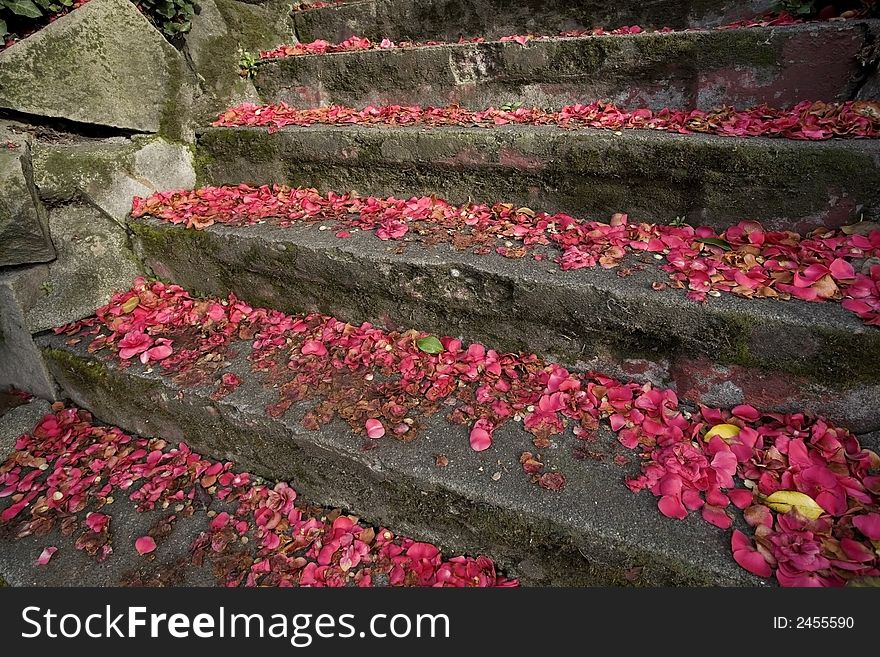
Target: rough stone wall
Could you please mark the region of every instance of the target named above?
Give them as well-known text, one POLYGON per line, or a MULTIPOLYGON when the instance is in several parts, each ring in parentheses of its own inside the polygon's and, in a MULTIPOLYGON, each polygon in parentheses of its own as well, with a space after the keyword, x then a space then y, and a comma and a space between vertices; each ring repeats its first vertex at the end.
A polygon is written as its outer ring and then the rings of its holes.
POLYGON ((52 400, 57 390, 33 342, 33 335, 89 315, 115 291, 127 288, 144 267, 131 246, 125 223, 134 196, 196 185, 193 157, 194 127, 205 124, 231 103, 257 98, 250 81, 239 75, 239 49, 254 51, 294 40, 289 15, 289 3, 273 0, 254 5, 233 0, 203 0, 187 40, 176 49, 126 0, 94 0, 0 53, 0 389, 13 386, 52 400))

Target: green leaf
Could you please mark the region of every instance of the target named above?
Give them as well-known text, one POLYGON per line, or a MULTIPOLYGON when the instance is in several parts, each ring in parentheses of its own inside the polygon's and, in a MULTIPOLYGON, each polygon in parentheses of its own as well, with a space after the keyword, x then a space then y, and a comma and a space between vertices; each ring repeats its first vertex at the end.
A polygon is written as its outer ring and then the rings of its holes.
POLYGON ((417 347, 422 351, 429 354, 436 354, 444 352, 444 347, 437 337, 433 336, 428 336, 418 340, 416 342, 417 347))
POLYGON ((701 238, 696 241, 712 246, 716 246, 726 251, 731 251, 732 249, 730 244, 724 240, 717 238, 701 238))
POLYGON ((0 37, 4 37, 8 34, 7 27, 7 26, 4 20, 0 19, 0 37))
POLYGON ((11 0, 13 1, 4 3, 5 6, 15 14, 31 18, 40 18, 43 14, 41 10, 30 0, 11 0))

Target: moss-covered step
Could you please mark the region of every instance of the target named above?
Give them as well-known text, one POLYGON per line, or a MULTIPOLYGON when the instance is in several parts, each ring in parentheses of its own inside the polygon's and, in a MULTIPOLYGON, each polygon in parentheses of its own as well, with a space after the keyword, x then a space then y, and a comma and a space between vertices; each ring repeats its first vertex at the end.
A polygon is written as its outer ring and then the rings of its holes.
POLYGON ((670 134, 647 130, 610 131, 588 130, 567 131, 556 127, 434 128, 354 126, 348 127, 311 126, 307 128, 289 127, 273 133, 257 128, 209 128, 200 135, 196 152, 201 184, 264 184, 273 182, 316 187, 323 191, 354 191, 381 196, 437 195, 454 202, 494 202, 499 199, 552 212, 560 211, 586 218, 605 219, 615 212, 628 212, 636 220, 666 223, 683 216, 693 225, 707 224, 720 229, 747 218, 758 219, 769 229, 790 228, 801 230, 820 225, 837 226, 880 213, 880 142, 873 140, 838 140, 818 142, 670 134))
POLYGON ((803 411, 826 416, 859 433, 880 430, 880 374, 874 366, 880 357, 880 329, 866 326, 836 303, 781 302, 724 295, 705 304, 689 301, 682 290, 653 290, 652 283, 669 280, 667 275, 652 264, 621 278, 618 270, 588 269, 562 272, 554 262, 504 258, 498 254, 478 255, 443 244, 432 246, 381 241, 369 232, 356 232, 344 240, 317 225, 282 228, 269 225, 234 227, 216 225, 200 232, 148 218, 129 221, 136 248, 156 275, 211 295, 226 295, 230 291, 252 304, 292 312, 321 311, 357 324, 364 321, 399 330, 414 327, 492 345, 502 349, 548 355, 567 364, 676 387, 682 397, 696 403, 729 406, 747 402, 766 410, 803 411))
POLYGON ((573 30, 582 30, 600 26, 611 28, 634 24, 657 28, 668 26, 675 28, 723 24, 751 16, 770 7, 773 0, 651 0, 626 0, 615 2, 599 0, 347 0, 339 4, 315 9, 293 12, 293 21, 301 41, 320 39, 340 41, 354 34, 380 39, 386 37, 396 40, 456 40, 460 37, 486 36, 490 38, 523 33, 550 34, 573 30))
MULTIPOLYGON (((610 461, 575 460, 567 444, 546 451, 545 467, 565 471, 567 486, 556 493, 530 483, 520 464, 519 455, 532 442, 519 425, 496 430, 494 448, 478 454, 469 447, 466 428, 450 424, 440 413, 425 421, 416 440, 408 443, 386 438, 375 449, 363 450, 362 439, 341 423, 328 424, 319 431, 305 430, 300 421, 304 408, 295 407, 275 420, 264 409, 278 394, 256 379, 247 360, 250 342, 235 341, 232 346, 237 355, 223 371, 234 372, 245 382, 219 402, 211 398, 212 387, 181 387, 156 371, 147 371, 138 363, 123 370, 87 352, 87 339, 71 347, 66 337, 46 336, 41 343, 50 367, 70 398, 105 421, 144 436, 186 441, 197 452, 233 462, 259 475, 293 482, 303 499, 355 513, 365 521, 432 542, 453 553, 490 554, 506 574, 521 577, 525 584, 645 584, 758 585, 762 583, 738 567, 729 554, 729 533, 710 526, 696 516, 680 522, 662 517, 652 495, 633 495, 623 483, 628 470, 610 461), (437 454, 445 455, 447 467, 437 466, 437 454)), ((605 435, 598 439, 613 449, 614 437, 605 435)))
POLYGON ((494 42, 286 57, 260 65, 254 82, 263 100, 307 107, 328 103, 355 106, 397 104, 445 105, 455 103, 474 110, 514 103, 551 109, 598 99, 609 100, 627 108, 711 109, 727 105, 745 108, 764 103, 785 108, 804 100, 842 101, 852 98, 865 74, 859 53, 880 31, 880 21, 820 22, 768 29, 737 29, 557 39, 527 42, 494 42))

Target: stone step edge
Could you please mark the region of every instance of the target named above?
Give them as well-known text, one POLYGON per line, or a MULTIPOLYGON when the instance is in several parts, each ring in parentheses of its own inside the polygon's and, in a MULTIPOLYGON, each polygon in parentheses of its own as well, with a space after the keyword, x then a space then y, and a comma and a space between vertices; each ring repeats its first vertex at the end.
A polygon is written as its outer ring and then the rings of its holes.
POLYGON ((842 101, 854 99, 872 69, 861 64, 860 54, 880 32, 880 20, 786 26, 769 30, 744 29, 623 35, 616 37, 579 37, 533 40, 524 46, 514 42, 453 43, 418 47, 374 48, 265 58, 254 69, 254 84, 264 102, 282 102, 305 108, 330 104, 356 106, 379 105, 446 105, 454 103, 472 109, 520 103, 527 107, 558 108, 588 99, 605 99, 627 108, 646 107, 657 111, 665 107, 708 110, 729 105, 740 109, 765 103, 788 108, 804 100, 842 101), (383 79, 378 87, 371 81, 383 79))
MULTIPOLYGON (((546 461, 566 461, 569 486, 555 494, 530 484, 518 464, 515 439, 505 448, 479 454, 470 449, 463 429, 442 421, 431 424, 413 444, 387 440, 377 450, 363 451, 348 429, 333 423, 319 432, 307 432, 293 419, 294 411, 280 421, 269 418, 263 410, 269 396, 244 373, 243 355, 238 359, 244 384, 221 402, 210 401, 207 391, 182 388, 137 366, 122 371, 87 354, 84 345, 66 347, 64 337, 44 336, 38 341, 53 373, 74 404, 92 411, 99 419, 140 435, 183 440, 205 455, 232 460, 255 474, 292 482, 307 500, 345 509, 368 521, 432 541, 451 551, 489 554, 509 576, 521 577, 525 584, 624 584, 639 567, 638 583, 650 585, 760 585, 765 583, 737 567, 729 553, 729 533, 708 526, 696 516, 682 522, 667 520, 657 512, 655 499, 648 495, 634 496, 624 485, 625 470, 612 465, 581 462, 557 453, 546 461), (437 451, 447 455, 450 465, 440 470, 434 462, 437 451), (490 476, 496 471, 505 473, 495 481, 490 476)), ((498 431, 496 445, 505 443, 498 431)))
POLYGON ((647 130, 615 132, 592 129, 568 130, 552 127, 439 128, 358 126, 313 126, 269 131, 264 128, 205 128, 199 134, 197 146, 198 184, 284 184, 330 190, 350 190, 382 196, 440 195, 452 202, 490 202, 498 198, 548 211, 590 218, 608 217, 615 212, 626 212, 636 221, 667 223, 682 215, 688 223, 722 229, 746 218, 760 219, 767 229, 804 229, 821 225, 843 225, 862 213, 867 219, 880 213, 880 140, 842 140, 803 143, 780 139, 668 134, 647 130))
MULTIPOLYGON (((411 30, 417 27, 422 38, 435 38, 436 31, 428 31, 419 23, 414 23, 409 13, 404 11, 407 28, 402 28, 400 18, 395 15, 401 5, 405 7, 429 4, 424 0, 351 0, 337 6, 321 7, 292 12, 292 18, 301 38, 308 40, 319 39, 346 38, 354 27, 359 34, 365 30, 381 30, 383 24, 396 28, 405 36, 413 36, 411 30)), ((745 18, 770 9, 773 4, 768 0, 752 0, 749 7, 731 10, 719 2, 714 4, 720 5, 715 12, 705 1, 694 10, 689 9, 671 21, 660 3, 660 12, 654 11, 657 28, 673 22, 675 27, 694 26, 704 23, 724 23, 745 18)), ((592 28, 598 23, 632 23, 641 21, 631 12, 619 11, 620 3, 616 3, 615 9, 609 9, 610 13, 600 14, 600 18, 592 18, 584 28, 592 28)), ((544 15, 532 16, 536 20, 544 20, 544 15)), ((378 38, 392 34, 377 33, 378 38)), ((645 3, 634 3, 637 8, 645 3)), ((638 14, 644 18, 652 15, 638 14)), ((572 26, 568 22, 564 27, 572 26)))
POLYGON ((158 277, 210 295, 224 296, 231 291, 252 304, 290 312, 317 311, 357 323, 369 321, 381 326, 419 327, 446 335, 457 335, 507 350, 551 355, 565 363, 634 378, 628 367, 680 381, 679 392, 685 396, 689 378, 702 372, 726 372, 733 386, 742 386, 744 399, 703 399, 721 406, 747 402, 750 395, 776 395, 774 400, 760 399, 765 407, 825 415, 859 433, 880 429, 869 399, 880 398, 880 382, 870 354, 880 354, 880 330, 868 327, 838 304, 744 299, 725 293, 703 305, 687 299, 683 290, 653 290, 651 284, 668 278, 653 266, 624 278, 601 268, 561 271, 555 263, 503 258, 496 254, 478 255, 443 245, 428 247, 417 243, 385 242, 362 230, 343 240, 317 226, 281 228, 264 225, 237 227, 216 225, 200 232, 153 218, 128 220, 137 251, 158 277))

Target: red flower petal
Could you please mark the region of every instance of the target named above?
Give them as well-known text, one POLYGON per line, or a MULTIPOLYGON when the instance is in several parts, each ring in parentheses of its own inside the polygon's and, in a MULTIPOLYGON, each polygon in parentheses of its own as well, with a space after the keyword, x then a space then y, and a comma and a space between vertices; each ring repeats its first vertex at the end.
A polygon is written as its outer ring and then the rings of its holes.
POLYGON ((140 555, 144 555, 154 552, 157 546, 154 539, 149 536, 142 536, 136 540, 135 545, 137 551, 140 555))
POLYGON ((858 515, 853 518, 853 524, 864 536, 873 541, 880 541, 880 513, 869 513, 871 514, 858 515))
POLYGON ((382 438, 386 432, 384 425, 379 420, 370 418, 365 423, 365 427, 369 438, 374 439, 382 438))
POLYGON ((492 444, 492 438, 490 433, 486 430, 478 426, 474 426, 470 433, 470 444, 473 450, 480 452, 488 449, 492 444))
POLYGON ((37 565, 46 565, 50 560, 54 554, 58 549, 57 547, 51 546, 45 548, 41 553, 37 561, 37 565))

